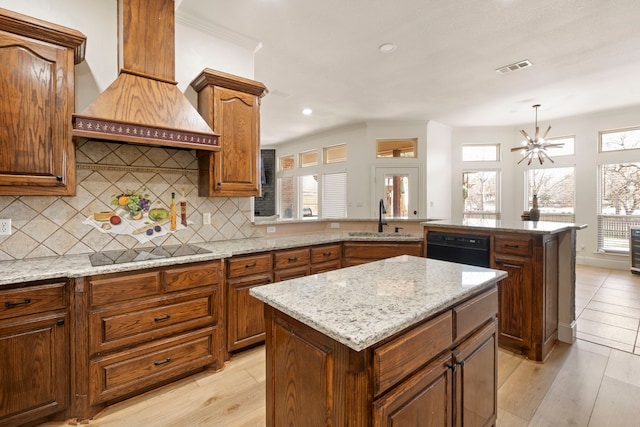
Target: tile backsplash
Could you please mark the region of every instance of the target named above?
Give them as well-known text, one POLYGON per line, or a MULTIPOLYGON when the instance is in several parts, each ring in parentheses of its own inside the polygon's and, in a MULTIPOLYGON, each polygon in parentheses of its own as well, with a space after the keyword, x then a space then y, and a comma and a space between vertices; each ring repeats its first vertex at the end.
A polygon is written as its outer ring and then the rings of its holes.
POLYGON ((251 222, 252 207, 250 198, 210 198, 198 196, 197 181, 198 177, 196 153, 192 150, 181 150, 92 141, 77 144, 76 153, 76 196, 70 197, 48 196, 0 196, 0 219, 10 218, 12 222, 12 235, 0 237, 0 260, 9 260, 125 249, 141 246, 154 246, 257 237, 263 235, 251 222), (143 186, 153 206, 159 201, 165 208, 169 206, 172 192, 176 193, 177 202, 183 189, 187 202, 188 228, 155 238, 145 243, 140 243, 133 236, 104 233, 82 222, 94 213, 114 209, 110 204, 113 196, 125 190, 135 190, 143 186), (211 213, 211 224, 203 225, 203 213, 211 213))

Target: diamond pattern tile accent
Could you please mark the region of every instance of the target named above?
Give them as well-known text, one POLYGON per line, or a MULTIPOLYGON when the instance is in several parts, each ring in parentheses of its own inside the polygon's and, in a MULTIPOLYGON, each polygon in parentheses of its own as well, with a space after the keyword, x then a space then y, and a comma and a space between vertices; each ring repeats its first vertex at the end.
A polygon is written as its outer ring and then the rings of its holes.
POLYGON ((197 185, 198 177, 196 154, 194 150, 182 150, 90 141, 77 144, 76 197, 36 196, 0 196, 0 218, 12 218, 13 235, 0 237, 0 260, 7 260, 95 252, 105 250, 119 250, 142 246, 181 244, 261 236, 260 232, 251 224, 252 207, 250 198, 215 198, 199 197, 197 185), (176 202, 179 203, 183 188, 186 196, 188 219, 192 224, 187 228, 142 244, 131 236, 103 233, 82 222, 94 212, 112 210, 111 200, 114 195, 127 189, 135 190, 142 186, 148 194, 153 206, 159 205, 169 208, 171 192, 176 192, 176 202), (203 213, 212 213, 212 225, 202 224, 203 213))

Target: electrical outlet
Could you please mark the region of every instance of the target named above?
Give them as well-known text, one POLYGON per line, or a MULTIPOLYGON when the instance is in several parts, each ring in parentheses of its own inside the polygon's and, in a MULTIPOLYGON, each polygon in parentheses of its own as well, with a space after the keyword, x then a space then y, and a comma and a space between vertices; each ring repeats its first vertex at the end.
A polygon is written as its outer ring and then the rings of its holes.
POLYGON ((206 225, 210 225, 211 223, 211 213, 203 213, 203 224, 206 225))
POLYGON ((11 219, 0 219, 0 235, 11 235, 11 219))
POLYGON ((340 227, 340 223, 333 222, 331 223, 330 224, 330 228, 335 229, 339 229, 340 227))
POLYGON ((274 226, 269 226, 266 228, 266 232, 269 233, 275 233, 276 231, 276 227, 274 226))

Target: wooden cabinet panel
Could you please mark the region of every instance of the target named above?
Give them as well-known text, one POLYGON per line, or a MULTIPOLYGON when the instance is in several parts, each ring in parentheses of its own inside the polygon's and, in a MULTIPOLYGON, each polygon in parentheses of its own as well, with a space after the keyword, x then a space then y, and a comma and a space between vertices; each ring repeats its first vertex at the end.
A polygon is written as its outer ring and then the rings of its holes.
MULTIPOLYGON (((58 297, 65 294, 61 283, 55 283, 50 285, 34 286, 33 293, 28 292, 30 286, 1 292, 4 299, 3 304, 34 295, 34 303, 42 296, 41 303, 48 298, 52 311, 33 310, 29 315, 8 316, 10 308, 0 321, 0 425, 20 425, 42 419, 66 409, 69 401, 69 325, 65 300, 59 305, 58 297)), ((29 308, 44 308, 47 304, 37 304, 29 308)))
POLYGON ((326 262, 314 264, 311 264, 310 269, 310 274, 318 274, 324 272, 340 269, 342 266, 342 262, 339 258, 334 260, 326 262))
POLYGON ((65 283, 62 282, 31 286, 14 289, 0 290, 0 319, 21 316, 55 310, 62 309, 66 306, 65 283))
POLYGON ((519 238, 515 236, 495 236, 494 240, 495 244, 494 252, 497 254, 516 255, 516 256, 529 257, 532 255, 533 239, 526 237, 519 238))
POLYGON ((214 362, 214 335, 216 328, 213 327, 159 341, 155 341, 148 345, 95 359, 91 361, 91 375, 93 379, 91 385, 91 402, 100 403, 125 396, 138 391, 157 383, 171 379, 197 369, 214 362))
POLYGON ((165 290, 169 292, 192 289, 199 286, 214 285, 220 283, 220 277, 221 261, 209 264, 205 264, 201 267, 195 268, 192 266, 171 268, 163 271, 163 282, 165 285, 165 290))
POLYGON ((384 397, 374 402, 373 417, 373 427, 410 426, 414 427, 451 426, 453 422, 453 384, 449 367, 452 358, 449 352, 420 370, 395 390, 384 397))
POLYGON ((469 301, 453 308, 454 335, 454 341, 469 335, 477 327, 490 319, 497 317, 498 309, 498 299, 497 297, 498 289, 492 291, 481 295, 469 301))
POLYGON ((227 260, 227 278, 233 278, 263 273, 271 273, 272 269, 272 257, 271 253, 265 253, 263 254, 233 257, 227 260))
POLYGON ((72 141, 70 121, 74 108, 74 58, 79 62, 83 61, 85 36, 77 31, 8 11, 3 9, 0 13, 0 109, 4 114, 0 131, 0 195, 75 195, 75 148, 72 141))
POLYGON ((153 271, 142 273, 124 273, 108 275, 95 276, 90 280, 91 304, 96 306, 158 295, 161 293, 162 289, 159 271, 153 271))
POLYGON ((308 248, 301 249, 287 250, 279 251, 274 253, 274 268, 277 270, 285 269, 295 267, 308 266, 310 262, 310 253, 308 248))
POLYGON ((265 86, 258 82, 206 68, 191 84, 198 94, 198 110, 215 134, 220 135, 220 151, 215 153, 205 152, 198 152, 199 176, 199 195, 204 196, 217 196, 232 197, 260 195, 260 108, 260 99, 266 92, 265 86))
POLYGON ((530 262, 514 258, 502 260, 496 256, 495 268, 505 271, 509 275, 498 284, 499 302, 499 336, 502 344, 517 349, 527 349, 531 347, 531 333, 532 297, 531 293, 532 281, 532 266, 530 262))
POLYGON ((133 306, 123 307, 119 305, 109 309, 92 312, 90 316, 91 339, 90 346, 91 354, 95 354, 127 347, 187 330, 206 326, 217 323, 219 317, 218 308, 218 290, 214 288, 200 288, 201 292, 180 298, 154 300, 133 306))
POLYGON ((408 332, 373 350, 374 394, 379 395, 426 363, 431 359, 450 347, 453 341, 452 324, 452 314, 450 310, 436 318, 413 328, 408 332))
POLYGON ((311 259, 311 263, 314 264, 322 263, 334 260, 337 260, 341 258, 342 246, 339 244, 335 244, 333 245, 329 245, 314 247, 310 248, 311 259))
POLYGON ((250 295, 249 291, 252 287, 267 284, 273 281, 271 272, 237 279, 228 279, 227 283, 228 301, 227 314, 227 345, 228 351, 237 351, 263 342, 265 330, 263 303, 250 295))
POLYGON ((495 425, 497 414, 497 355, 496 322, 492 321, 454 350, 456 388, 456 399, 457 407, 455 413, 455 425, 461 427, 487 427, 495 425))
POLYGON ((351 241, 343 243, 343 266, 351 266, 382 259, 403 255, 423 256, 423 246, 422 242, 356 242, 351 241))

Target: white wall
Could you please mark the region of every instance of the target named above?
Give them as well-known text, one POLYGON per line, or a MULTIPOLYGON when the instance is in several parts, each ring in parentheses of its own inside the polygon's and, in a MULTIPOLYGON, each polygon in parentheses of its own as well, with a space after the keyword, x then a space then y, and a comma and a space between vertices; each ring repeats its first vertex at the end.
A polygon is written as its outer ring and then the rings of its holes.
MULTIPOLYGON (((575 222, 579 224, 587 224, 588 228, 577 232, 577 262, 583 264, 622 269, 629 269, 629 256, 597 253, 597 197, 598 165, 606 163, 625 162, 640 162, 640 149, 621 152, 598 153, 598 131, 640 126, 640 105, 627 108, 549 121, 539 117, 539 124, 542 129, 551 124, 550 137, 575 136, 575 155, 556 157, 550 152, 555 164, 545 162, 544 166, 555 166, 560 167, 575 166, 576 180, 575 222)), ((520 126, 495 128, 464 128, 454 129, 453 136, 452 168, 454 179, 452 191, 452 212, 454 217, 461 218, 463 207, 460 189, 462 184, 461 179, 463 167, 469 169, 499 167, 502 171, 501 189, 502 193, 502 214, 504 218, 516 218, 527 208, 524 197, 526 163, 517 164, 521 154, 510 152, 510 148, 518 146, 522 139, 519 130, 523 129, 530 133, 533 131, 533 123, 525 123, 520 126), (477 163, 461 164, 461 146, 465 143, 501 143, 501 161, 495 164, 477 163)), ((537 162, 529 167, 540 167, 537 162)))
MULTIPOLYGON (((274 146, 277 158, 309 150, 339 144, 347 144, 347 164, 335 164, 347 171, 348 191, 348 217, 358 219, 377 218, 378 202, 372 199, 373 180, 372 171, 374 166, 394 164, 398 166, 419 166, 422 171, 422 195, 420 193, 419 218, 450 217, 451 193, 451 174, 450 170, 451 158, 451 129, 435 122, 415 121, 369 122, 339 128, 298 139, 274 146), (376 139, 389 139, 392 138, 418 138, 418 157, 414 159, 403 158, 397 159, 376 159, 376 139), (427 206, 428 202, 433 201, 433 206, 427 206)), ((307 168, 305 172, 314 173, 320 168, 307 168)), ((285 172, 277 176, 286 176, 285 172)))
MULTIPOLYGON (((88 1, 82 0, 0 0, 0 7, 80 31, 87 37, 85 61, 76 66, 76 111, 80 112, 85 108, 105 89, 114 81, 118 74, 117 17, 117 0, 88 1)), ((175 76, 179 88, 195 106, 197 97, 195 92, 188 84, 205 68, 211 68, 248 78, 253 78, 254 62, 254 49, 247 46, 239 46, 214 36, 212 32, 204 28, 195 29, 188 26, 189 22, 177 15, 175 32, 176 70, 175 76)))

